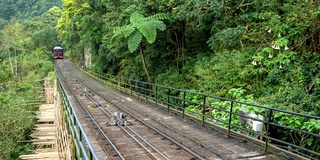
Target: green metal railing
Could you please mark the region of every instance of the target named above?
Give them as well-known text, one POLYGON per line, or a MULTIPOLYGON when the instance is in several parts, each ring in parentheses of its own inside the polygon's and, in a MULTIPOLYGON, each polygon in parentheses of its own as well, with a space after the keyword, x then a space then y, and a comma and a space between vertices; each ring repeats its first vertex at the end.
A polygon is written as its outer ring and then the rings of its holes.
POLYGON ((293 153, 312 159, 320 159, 320 147, 317 145, 320 144, 320 128, 313 132, 309 132, 307 129, 295 128, 281 124, 277 122, 277 115, 284 115, 290 117, 296 117, 301 121, 296 123, 314 122, 320 127, 320 117, 302 114, 254 104, 234 100, 211 95, 193 92, 145 82, 122 77, 118 77, 111 75, 95 72, 89 69, 87 73, 100 82, 149 102, 153 103, 158 107, 164 107, 169 112, 174 112, 178 113, 183 117, 187 116, 193 118, 203 126, 208 125, 221 126, 225 128, 226 133, 226 137, 246 135, 245 137, 253 137, 254 140, 259 142, 260 146, 266 152, 277 152, 274 148, 281 150, 280 154, 285 154, 281 151, 289 151, 288 153, 293 153), (279 135, 273 135, 274 131, 279 132, 289 137, 292 136, 292 139, 285 139, 285 137, 276 137, 279 135), (308 143, 303 142, 303 138, 308 138, 308 143), (253 113, 254 109, 259 113, 253 113), (304 145, 299 144, 304 143, 304 145))
POLYGON ((74 144, 75 149, 74 156, 78 159, 93 160, 98 160, 98 158, 81 124, 79 120, 73 107, 72 103, 66 93, 65 89, 61 84, 59 77, 58 78, 58 86, 59 92, 62 97, 62 102, 64 109, 64 111, 68 128, 68 132, 71 133, 74 144))

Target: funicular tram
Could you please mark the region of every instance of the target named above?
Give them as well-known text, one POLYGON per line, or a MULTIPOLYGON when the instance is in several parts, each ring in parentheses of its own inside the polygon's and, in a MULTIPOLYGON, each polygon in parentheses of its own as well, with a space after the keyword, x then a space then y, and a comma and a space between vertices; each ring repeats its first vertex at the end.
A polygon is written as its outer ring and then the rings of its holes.
POLYGON ((55 46, 53 49, 53 57, 56 59, 60 58, 61 60, 64 56, 64 49, 63 48, 59 46, 55 46))

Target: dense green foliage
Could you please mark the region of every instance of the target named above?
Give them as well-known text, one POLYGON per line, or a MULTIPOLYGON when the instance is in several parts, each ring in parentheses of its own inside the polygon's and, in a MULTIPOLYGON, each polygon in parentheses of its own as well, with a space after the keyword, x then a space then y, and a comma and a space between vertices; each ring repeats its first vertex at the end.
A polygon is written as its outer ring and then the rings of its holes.
POLYGON ((30 19, 36 16, 40 16, 44 13, 48 11, 51 7, 56 6, 61 7, 61 1, 59 0, 27 0, 29 1, 23 0, 2 0, 0 3, 0 12, 1 18, 5 20, 9 20, 14 17, 21 19, 30 19))
MULTIPOLYGON (((234 99, 247 101, 281 109, 318 116, 320 115, 319 96, 320 88, 319 57, 320 31, 319 27, 320 9, 320 2, 312 0, 306 1, 284 0, 271 1, 259 0, 225 0, 215 1, 193 0, 148 0, 140 1, 124 0, 120 1, 110 0, 64 0, 62 15, 57 26, 59 37, 68 51, 68 55, 76 63, 83 65, 84 49, 89 48, 92 56, 92 69, 115 75, 128 77, 139 80, 150 81, 160 84, 234 99), (135 30, 122 30, 125 38, 111 38, 118 35, 119 27, 125 29, 132 24, 132 13, 142 13, 135 18, 147 17, 162 14, 172 17, 172 21, 164 20, 167 30, 153 34, 152 45, 138 37, 138 41, 130 35, 135 30), (131 53, 139 44, 143 46, 143 54, 131 53), (148 67, 148 72, 143 71, 148 67)), ((315 129, 314 133, 318 133, 319 122, 309 122, 315 125, 309 129, 301 123, 300 128, 307 130, 315 129)), ((278 123, 283 123, 287 115, 274 115, 274 120, 278 123)), ((289 123, 287 124, 296 127, 297 123, 289 123)), ((286 138, 291 135, 284 133, 286 138)), ((153 30, 149 27, 149 33, 153 30)), ((190 106, 190 110, 195 108, 190 106)))
POLYGON ((63 11, 57 27, 60 38, 69 51, 69 55, 77 63, 83 63, 83 51, 85 47, 90 47, 93 61, 93 68, 112 74, 125 76, 137 79, 147 80, 147 75, 143 73, 141 55, 131 53, 141 42, 144 50, 146 66, 149 70, 152 81, 166 85, 232 98, 228 93, 231 89, 238 88, 245 90, 244 95, 253 95, 257 102, 271 106, 299 112, 309 112, 319 108, 318 100, 319 86, 318 56, 320 31, 318 27, 320 12, 318 1, 242 1, 212 1, 147 0, 142 2, 134 1, 123 1, 119 2, 110 0, 93 1, 89 0, 64 0, 63 5, 63 11), (133 25, 131 13, 140 13, 133 18, 147 17, 163 13, 165 13, 175 21, 165 21, 167 27, 166 32, 157 33, 144 25, 152 36, 153 45, 144 45, 148 41, 138 41, 130 36, 127 44, 126 39, 118 39, 111 41, 112 37, 120 33, 118 27, 122 27, 124 36, 128 37, 134 31, 124 27, 133 25), (129 51, 126 45, 129 44, 129 51))
MULTIPOLYGON (((17 151, 24 147, 16 142, 23 140, 30 130, 30 126, 33 122, 31 112, 34 108, 17 109, 17 106, 37 97, 39 93, 34 89, 40 86, 39 81, 52 69, 52 64, 49 60, 50 54, 49 50, 58 43, 57 34, 69 56, 75 63, 83 65, 86 58, 83 51, 89 51, 92 56, 92 69, 115 75, 152 82, 177 88, 186 89, 259 104, 291 111, 320 116, 320 110, 319 102, 320 82, 319 64, 320 34, 319 21, 320 15, 320 2, 313 0, 304 1, 288 0, 267 1, 263 0, 224 0, 216 1, 194 0, 77 0, 64 0, 62 4, 60 0, 32 0, 28 1, 18 0, 0 1, 0 49, 1 75, 0 83, 2 90, 0 99, 3 122, 0 138, 0 149, 10 149, 5 151, 1 150, 0 158, 7 159, 15 158, 17 151), (6 127, 12 122, 23 125, 16 125, 15 133, 7 132, 6 127), (125 38, 112 38, 122 33, 125 38), (9 133, 17 136, 7 140, 9 133), (10 120, 21 115, 21 119, 10 120), (58 6, 64 7, 61 11, 58 6)), ((296 117, 289 118, 284 114, 272 115, 275 122, 318 133, 319 122, 315 121, 303 123, 296 117)), ((318 140, 309 139, 302 144, 313 148, 318 140)), ((289 141, 291 133, 282 133, 284 139, 289 141)), ((304 137, 295 136, 300 140, 292 139, 298 144, 304 137)), ((196 110, 195 106, 189 106, 188 110, 196 110)), ((228 116, 211 112, 217 116, 228 116)), ((251 110, 257 113, 264 112, 257 110, 251 110)), ((193 101, 198 101, 198 97, 194 97, 193 101)), ((223 107, 223 103, 217 104, 223 107)))
POLYGON ((34 148, 31 144, 29 135, 31 134, 35 120, 35 112, 42 99, 43 94, 42 83, 43 78, 53 71, 53 60, 51 54, 51 49, 57 42, 56 33, 54 28, 58 19, 61 14, 61 10, 57 7, 53 7, 54 1, 47 2, 43 1, 1 1, 0 40, 0 84, 1 88, 0 97, 0 159, 18 159, 19 155, 25 154, 34 148), (29 18, 27 19, 17 19, 19 18, 29 18), (24 7, 29 5, 31 8, 24 7), (35 17, 35 15, 41 15, 35 17), (48 10, 51 6, 52 8, 48 10))

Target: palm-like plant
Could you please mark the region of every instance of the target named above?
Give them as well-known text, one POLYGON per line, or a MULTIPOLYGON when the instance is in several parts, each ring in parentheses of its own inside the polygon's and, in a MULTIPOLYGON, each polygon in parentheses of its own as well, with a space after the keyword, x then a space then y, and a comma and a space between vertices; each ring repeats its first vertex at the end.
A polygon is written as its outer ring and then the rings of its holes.
POLYGON ((133 52, 140 48, 140 52, 144 69, 149 83, 151 83, 151 79, 147 68, 143 49, 142 44, 141 42, 143 37, 145 37, 148 43, 151 44, 155 42, 157 34, 157 29, 164 31, 166 28, 166 26, 162 20, 169 19, 169 16, 163 13, 157 14, 147 17, 146 17, 139 11, 134 11, 130 16, 130 24, 120 27, 116 27, 114 30, 112 39, 118 36, 122 35, 126 38, 128 38, 128 48, 130 52, 133 52))

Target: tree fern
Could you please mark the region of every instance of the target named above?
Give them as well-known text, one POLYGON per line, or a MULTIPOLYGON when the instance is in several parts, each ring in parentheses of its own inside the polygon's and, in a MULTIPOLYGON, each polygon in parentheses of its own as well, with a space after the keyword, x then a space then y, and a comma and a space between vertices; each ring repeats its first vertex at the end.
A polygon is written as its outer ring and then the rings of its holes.
MULTIPOLYGON (((113 32, 114 34, 112 38, 110 39, 112 40, 116 37, 122 35, 126 38, 133 36, 138 36, 132 34, 137 34, 136 31, 138 31, 146 38, 147 42, 151 44, 155 42, 157 34, 157 29, 164 31, 166 28, 166 26, 162 20, 166 19, 170 19, 170 18, 167 14, 161 13, 146 17, 139 11, 134 11, 130 16, 130 24, 122 27, 116 27, 113 32)), ((128 48, 130 45, 129 52, 133 52, 137 49, 139 45, 136 45, 136 43, 132 44, 128 44, 128 48), (135 46, 137 48, 131 48, 135 46)), ((137 42, 135 41, 130 41, 129 39, 128 43, 137 42)))
POLYGON ((130 24, 122 27, 116 27, 113 32, 114 34, 112 38, 111 37, 111 41, 116 37, 122 35, 126 38, 128 38, 128 48, 130 52, 135 52, 140 45, 140 52, 143 64, 148 80, 149 83, 151 83, 151 79, 148 72, 145 61, 142 44, 141 43, 143 37, 145 37, 147 41, 147 42, 151 44, 155 42, 157 34, 157 29, 163 31, 166 29, 166 25, 160 20, 170 19, 168 15, 162 13, 146 17, 139 11, 134 11, 130 16, 130 24))

